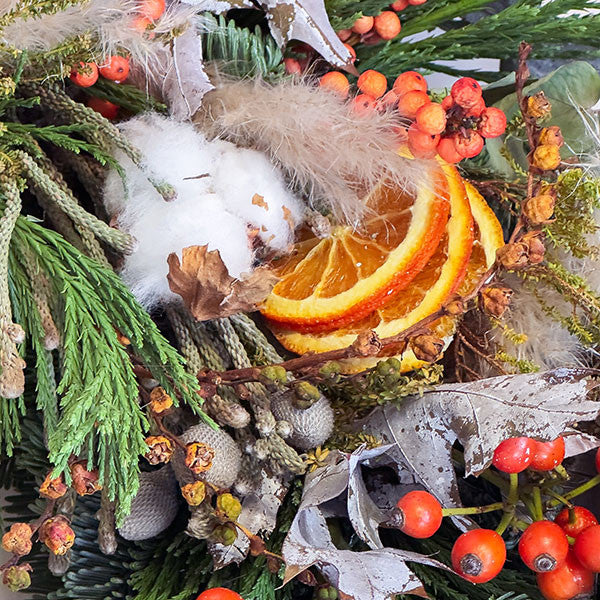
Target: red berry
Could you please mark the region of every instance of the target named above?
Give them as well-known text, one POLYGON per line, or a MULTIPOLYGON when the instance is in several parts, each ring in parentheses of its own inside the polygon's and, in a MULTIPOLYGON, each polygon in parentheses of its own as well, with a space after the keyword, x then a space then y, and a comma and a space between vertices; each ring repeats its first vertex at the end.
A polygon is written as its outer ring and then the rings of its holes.
POLYGON ((416 113, 416 123, 420 130, 431 135, 441 134, 446 129, 446 113, 440 104, 431 102, 422 106, 416 113))
POLYGON ((138 12, 144 17, 152 21, 159 19, 165 11, 166 6, 165 4, 165 0, 140 0, 138 7, 138 12))
POLYGON ((596 469, 600 474, 600 448, 597 449, 595 460, 596 469))
POLYGON ((422 106, 431 102, 430 98, 425 92, 414 90, 415 91, 410 91, 400 96, 398 103, 398 110, 401 115, 410 118, 415 118, 417 112, 422 106))
POLYGON ((70 79, 77 85, 81 87, 89 87, 95 84, 98 79, 98 66, 94 63, 88 63, 80 62, 79 65, 71 67, 70 79))
POLYGON ((447 95, 441 102, 442 108, 447 111, 448 110, 454 106, 454 100, 451 95, 447 95))
MULTIPOLYGON (((153 24, 153 21, 147 17, 142 15, 139 15, 133 19, 131 23, 131 27, 135 30, 145 35, 147 30, 149 26, 153 24)), ((151 32, 148 36, 150 39, 154 37, 154 32, 151 32)))
POLYGON ((593 572, 600 572, 600 525, 592 525, 580 533, 577 537, 573 548, 576 556, 583 567, 593 572))
POLYGON ((575 506, 572 508, 565 508, 556 516, 555 521, 563 530, 568 536, 575 538, 583 531, 589 527, 599 523, 592 512, 585 508, 580 506, 575 506))
POLYGON ((537 581, 540 591, 546 600, 571 600, 581 595, 589 593, 593 590, 595 577, 593 573, 582 566, 577 559, 573 551, 570 551, 562 565, 550 572, 542 573, 537 573, 537 581))
POLYGON ((456 150, 466 158, 472 158, 478 155, 484 147, 484 139, 476 132, 468 129, 466 135, 457 135, 454 139, 456 150))
POLYGON ((291 74, 300 75, 302 72, 302 68, 298 60, 294 58, 284 58, 283 62, 284 62, 285 69, 286 73, 291 74))
POLYGON ((483 137, 488 138, 492 138, 500 136, 505 132, 507 123, 506 114, 501 110, 494 107, 488 107, 481 113, 481 119, 478 130, 483 137))
POLYGON ((351 56, 351 62, 353 65, 356 59, 356 52, 353 47, 348 44, 344 43, 344 47, 348 50, 351 56))
POLYGON ((412 5, 419 5, 423 4, 428 0, 408 0, 409 4, 412 5))
POLYGON ((569 550, 569 545, 566 534, 560 526, 553 522, 545 520, 533 522, 525 531, 520 538, 518 549, 522 560, 529 568, 537 572, 546 572, 554 570, 565 560, 569 550))
POLYGON ((501 571, 506 559, 506 549, 503 539, 497 532, 487 529, 474 529, 464 533, 455 541, 451 554, 452 565, 455 571, 464 578, 474 583, 484 583, 490 581, 501 571))
POLYGON ((405 9, 409 4, 408 0, 397 0, 389 6, 391 9, 397 12, 399 12, 405 9))
POLYGON ((367 94, 358 94, 352 101, 352 107, 355 112, 360 115, 364 115, 369 114, 376 108, 377 104, 376 100, 371 96, 367 94))
POLYGON ((481 87, 475 79, 468 77, 464 77, 457 80, 453 85, 451 89, 451 94, 456 104, 467 109, 475 106, 478 102, 482 95, 481 87))
POLYGON ((86 104, 89 107, 99 113, 107 119, 112 120, 116 118, 119 110, 119 106, 109 101, 105 100, 95 97, 90 97, 86 104))
POLYGON ((398 501, 396 509, 396 516, 398 520, 400 530, 404 533, 412 537, 421 539, 431 537, 440 527, 442 520, 442 509, 440 504, 434 496, 427 492, 423 491, 413 491, 406 494, 398 501))
POLYGON ((379 101, 379 107, 385 109, 391 109, 396 108, 399 99, 397 95, 393 90, 389 90, 379 101))
POLYGON ((325 74, 320 78, 319 83, 320 86, 345 98, 347 97, 349 90, 349 82, 345 75, 337 71, 332 71, 325 74))
POLYGON ((374 29, 379 36, 384 40, 390 40, 396 37, 400 33, 401 25, 399 18, 393 11, 384 11, 374 18, 374 29))
POLYGON ((453 137, 445 137, 440 140, 437 147, 437 151, 440 157, 447 162, 453 164, 460 162, 464 157, 457 151, 455 146, 453 137))
POLYGON ((440 139, 440 135, 431 135, 421 131, 415 123, 412 123, 408 130, 408 146, 413 155, 418 158, 433 158, 436 153, 436 149, 440 139))
POLYGON ((549 442, 540 442, 534 441, 534 452, 532 460, 530 464, 530 468, 539 471, 549 471, 561 464, 565 456, 565 443, 563 437, 559 437, 554 440, 549 442))
POLYGON ((394 82, 393 89, 399 97, 411 91, 427 92, 428 85, 424 77, 416 71, 408 71, 399 75, 394 82))
POLYGON ((357 82, 357 86, 360 91, 377 99, 385 94, 387 87, 387 78, 381 73, 374 70, 367 70, 360 75, 357 82))
POLYGON ((244 600, 240 595, 233 591, 225 588, 212 588, 201 593, 195 600, 244 600))
POLYGON ((114 55, 107 58, 103 65, 99 66, 99 72, 101 76, 107 79, 119 82, 126 79, 130 71, 129 61, 126 57, 114 55))
POLYGON ((352 34, 352 30, 350 29, 343 29, 337 32, 337 34, 338 38, 343 42, 345 42, 350 38, 352 34))
MULTIPOLYGON (((494 453, 493 460, 493 465, 499 470, 508 473, 518 473, 526 469, 529 465, 533 457, 534 444, 534 440, 526 437, 516 437, 505 440, 499 444, 494 453)), ((460 147, 456 141, 458 151, 460 152, 460 147)))
POLYGON ((352 27, 352 31, 359 34, 364 34, 368 32, 373 28, 374 22, 374 17, 370 16, 363 16, 356 20, 352 27))
POLYGON ((465 117, 472 117, 479 118, 482 114, 486 107, 483 97, 480 97, 477 103, 471 107, 465 110, 465 117))

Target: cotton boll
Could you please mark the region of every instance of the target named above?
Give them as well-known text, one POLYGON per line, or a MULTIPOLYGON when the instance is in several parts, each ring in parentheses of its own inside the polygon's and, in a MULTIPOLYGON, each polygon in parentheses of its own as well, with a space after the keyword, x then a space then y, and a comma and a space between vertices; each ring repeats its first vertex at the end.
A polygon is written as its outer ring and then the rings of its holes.
POLYGON ((220 153, 213 175, 213 184, 215 192, 227 200, 227 209, 258 229, 261 241, 277 250, 285 250, 292 241, 295 226, 301 222, 304 210, 302 204, 287 188, 280 172, 270 162, 264 154, 255 150, 239 148, 229 142, 213 142, 220 153))

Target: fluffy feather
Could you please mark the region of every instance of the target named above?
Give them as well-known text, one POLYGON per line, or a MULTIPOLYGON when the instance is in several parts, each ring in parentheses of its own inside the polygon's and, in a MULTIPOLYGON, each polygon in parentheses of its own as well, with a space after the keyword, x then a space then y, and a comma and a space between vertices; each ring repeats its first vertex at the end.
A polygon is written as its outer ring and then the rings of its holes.
POLYGON ((303 206, 288 190, 282 177, 265 156, 256 151, 240 149, 227 142, 219 141, 208 142, 191 124, 180 123, 155 114, 145 114, 120 125, 123 132, 142 152, 146 169, 175 188, 178 198, 166 203, 148 181, 146 175, 121 153, 116 156, 125 171, 125 183, 114 170, 108 175, 105 190, 105 203, 109 213, 115 216, 119 227, 131 233, 137 240, 136 250, 123 261, 122 276, 140 302, 148 308, 179 299, 170 291, 167 280, 167 256, 172 252, 179 253, 187 246, 208 244, 210 250, 218 249, 231 275, 237 277, 252 270, 254 255, 248 237, 248 227, 257 229, 264 243, 275 250, 287 249, 293 238, 292 220, 296 225, 302 221, 303 206), (252 203, 256 193, 262 198, 259 204, 252 203))
POLYGON ((205 96, 201 112, 194 119, 210 137, 224 137, 239 146, 256 148, 270 156, 273 162, 281 167, 297 189, 307 194, 311 202, 318 207, 329 209, 338 220, 353 223, 362 213, 364 192, 386 178, 409 189, 423 181, 424 162, 407 160, 397 155, 399 118, 391 112, 373 112, 362 116, 353 111, 350 105, 326 90, 304 81, 285 81, 272 86, 260 80, 230 81, 214 76, 211 79, 217 88, 205 96))

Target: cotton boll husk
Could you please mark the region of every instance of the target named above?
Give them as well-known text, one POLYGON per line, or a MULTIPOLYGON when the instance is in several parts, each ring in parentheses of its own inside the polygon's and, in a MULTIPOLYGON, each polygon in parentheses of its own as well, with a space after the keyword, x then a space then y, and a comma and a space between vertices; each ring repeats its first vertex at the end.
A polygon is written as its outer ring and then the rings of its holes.
POLYGON ((194 119, 209 137, 223 137, 241 146, 254 148, 266 153, 276 165, 280 166, 296 187, 306 193, 313 204, 331 211, 339 221, 354 223, 363 212, 365 192, 385 179, 409 189, 425 179, 426 161, 412 161, 398 155, 399 138, 397 131, 400 121, 396 111, 380 112, 374 111, 362 116, 353 111, 350 105, 330 92, 307 81, 299 80, 288 80, 272 85, 260 80, 229 81, 215 73, 210 79, 218 87, 204 96, 203 106, 194 119))

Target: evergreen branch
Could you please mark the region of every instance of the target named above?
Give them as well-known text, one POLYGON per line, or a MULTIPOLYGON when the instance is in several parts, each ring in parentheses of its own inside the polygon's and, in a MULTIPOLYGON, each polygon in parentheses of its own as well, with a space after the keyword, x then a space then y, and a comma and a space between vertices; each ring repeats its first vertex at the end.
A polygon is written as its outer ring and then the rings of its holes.
POLYGON ((167 108, 166 105, 160 102, 150 95, 132 85, 124 83, 117 83, 100 77, 97 82, 90 88, 86 88, 86 92, 95 97, 112 102, 122 107, 128 111, 134 114, 150 110, 158 112, 166 112, 167 108))

